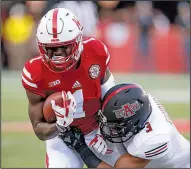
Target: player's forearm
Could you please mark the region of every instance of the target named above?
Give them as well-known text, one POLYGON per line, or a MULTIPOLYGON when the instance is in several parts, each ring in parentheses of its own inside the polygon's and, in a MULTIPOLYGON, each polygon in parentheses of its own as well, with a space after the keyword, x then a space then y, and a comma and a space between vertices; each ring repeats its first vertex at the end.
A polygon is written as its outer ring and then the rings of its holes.
POLYGON ((113 167, 103 161, 96 167, 99 168, 111 168, 113 167))
MULTIPOLYGON (((30 102, 29 105, 29 117, 31 121, 33 128, 34 131, 36 135, 39 139, 43 141, 46 140, 53 138, 58 135, 59 131, 57 128, 55 123, 47 123, 44 118, 42 111, 44 103, 45 102, 40 100, 42 99, 38 98, 37 101, 30 102)), ((38 97, 40 96, 35 96, 38 97)))
POLYGON ((89 148, 86 144, 84 144, 82 145, 75 150, 80 154, 81 158, 84 162, 88 168, 111 168, 113 167, 99 159, 89 148))
POLYGON ((59 131, 56 126, 56 123, 52 123, 52 124, 44 122, 39 122, 34 126, 34 130, 36 135, 39 139, 43 141, 56 137, 59 133, 59 131))
POLYGON ((144 168, 149 162, 149 160, 143 159, 136 157, 131 156, 131 155, 127 153, 125 154, 120 157, 119 158, 116 162, 114 166, 114 168, 144 168))

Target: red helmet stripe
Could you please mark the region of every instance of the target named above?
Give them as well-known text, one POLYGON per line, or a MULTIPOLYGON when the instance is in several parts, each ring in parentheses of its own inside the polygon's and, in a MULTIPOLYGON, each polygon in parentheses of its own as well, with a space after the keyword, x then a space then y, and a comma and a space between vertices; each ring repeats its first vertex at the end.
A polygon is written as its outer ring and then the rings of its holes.
POLYGON ((57 35, 57 21, 58 9, 55 9, 53 13, 52 24, 53 39, 54 38, 58 38, 57 35))
POLYGON ((122 91, 126 89, 135 88, 141 88, 139 86, 135 85, 128 85, 130 86, 125 86, 118 89, 112 92, 105 100, 102 107, 102 111, 103 111, 106 105, 113 96, 122 91))

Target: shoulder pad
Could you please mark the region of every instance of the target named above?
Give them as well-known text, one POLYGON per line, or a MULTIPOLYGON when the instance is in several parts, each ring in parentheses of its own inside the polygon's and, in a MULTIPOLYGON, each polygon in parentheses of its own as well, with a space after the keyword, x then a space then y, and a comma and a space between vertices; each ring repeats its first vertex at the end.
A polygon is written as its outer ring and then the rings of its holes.
POLYGON ((171 123, 167 121, 164 115, 164 114, 153 101, 151 96, 149 94, 149 99, 151 103, 152 111, 152 112, 146 123, 145 128, 132 138, 132 140, 128 146, 128 150, 133 156, 137 156, 141 158, 151 159, 158 158, 162 156, 167 153, 170 146, 170 135, 173 130, 173 126, 174 127, 171 123))
POLYGON ((24 88, 31 91, 31 90, 33 91, 38 89, 38 84, 41 79, 42 71, 42 65, 41 56, 37 56, 39 57, 36 57, 26 62, 22 72, 22 83, 24 88))
POLYGON ((91 49, 95 57, 100 57, 100 59, 104 59, 105 61, 106 67, 109 63, 110 59, 110 55, 107 48, 104 43, 97 39, 93 38, 88 38, 88 39, 83 41, 83 44, 87 46, 87 47, 91 49))
POLYGON ((42 73, 42 59, 41 61, 42 57, 40 56, 33 58, 26 62, 24 67, 23 70, 24 75, 25 75, 29 78, 34 82, 38 80, 41 77, 42 73))
POLYGON ((171 135, 167 134, 165 135, 159 135, 152 138, 146 141, 142 144, 139 146, 137 146, 135 141, 133 140, 129 145, 127 148, 127 151, 133 156, 145 159, 155 159, 159 158, 163 156, 168 152, 171 147, 170 136, 171 135))

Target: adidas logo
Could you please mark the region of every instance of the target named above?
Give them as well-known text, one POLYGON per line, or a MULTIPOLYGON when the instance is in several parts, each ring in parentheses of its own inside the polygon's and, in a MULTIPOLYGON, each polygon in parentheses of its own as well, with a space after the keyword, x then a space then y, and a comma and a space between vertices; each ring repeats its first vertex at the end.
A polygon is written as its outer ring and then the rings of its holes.
POLYGON ((83 86, 77 81, 73 84, 72 88, 75 88, 83 86))

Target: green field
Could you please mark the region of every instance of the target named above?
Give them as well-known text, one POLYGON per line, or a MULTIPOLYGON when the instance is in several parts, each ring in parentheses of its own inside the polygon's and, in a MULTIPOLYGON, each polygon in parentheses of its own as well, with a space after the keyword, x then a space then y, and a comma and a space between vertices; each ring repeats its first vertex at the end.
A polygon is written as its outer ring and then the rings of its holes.
MULTIPOLYGON (((152 74, 148 75, 139 74, 121 75, 115 74, 116 80, 117 83, 126 82, 133 82, 141 84, 147 90, 152 93, 151 91, 156 92, 157 96, 159 91, 160 98, 160 100, 173 119, 189 119, 190 117, 189 82, 189 75, 180 76, 170 75, 156 75, 152 74), (167 91, 168 100, 164 92, 164 95, 160 93, 160 91, 167 91), (176 91, 180 93, 176 94, 176 91), (156 90, 160 89, 158 92, 156 90), (168 98, 172 98, 172 100, 168 98)), ((15 168, 40 168, 38 167, 44 168, 45 150, 45 145, 42 141, 38 140, 34 134, 32 133, 6 132, 2 131, 2 140, 1 144, 2 148, 1 155, 1 168, 9 168, 7 167, 15 168)), ((22 87, 20 81, 20 72, 2 72, 1 87, 1 112, 2 122, 13 121, 21 122, 22 121, 29 121, 27 110, 27 102, 24 89, 22 87)), ((189 139, 190 139, 190 133, 182 133, 189 139)))

